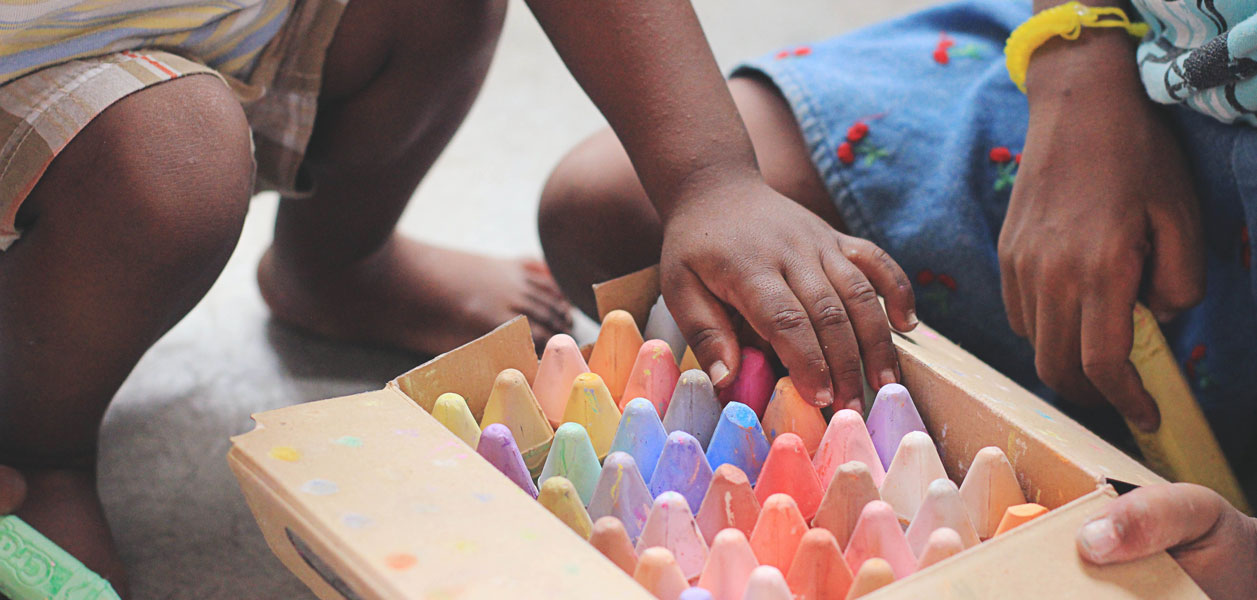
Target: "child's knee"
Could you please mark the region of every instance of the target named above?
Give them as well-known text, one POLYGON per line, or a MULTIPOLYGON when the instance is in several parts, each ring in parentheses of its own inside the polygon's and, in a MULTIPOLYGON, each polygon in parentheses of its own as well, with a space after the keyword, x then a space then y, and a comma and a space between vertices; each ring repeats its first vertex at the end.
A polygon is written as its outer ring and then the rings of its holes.
POLYGON ((583 232, 596 233, 608 226, 636 228, 645 221, 658 220, 623 149, 610 131, 603 131, 584 141, 566 155, 552 172, 542 191, 538 215, 539 234, 548 254, 565 246, 564 240, 581 240, 583 232))

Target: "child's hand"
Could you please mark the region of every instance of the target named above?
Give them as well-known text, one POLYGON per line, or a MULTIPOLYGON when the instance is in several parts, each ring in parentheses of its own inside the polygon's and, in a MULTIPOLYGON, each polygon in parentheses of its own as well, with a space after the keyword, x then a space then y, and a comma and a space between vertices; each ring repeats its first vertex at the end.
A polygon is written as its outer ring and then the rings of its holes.
POLYGON ((1067 398, 1085 403, 1106 399, 1142 430, 1155 430, 1161 418, 1129 358, 1133 339, 1132 309, 1141 290, 1154 314, 1164 317, 1194 305, 1204 294, 1203 252, 1197 202, 1185 159, 1173 134, 1139 83, 1131 42, 1120 32, 1088 32, 1075 42, 1054 42, 1037 51, 1029 72, 1030 122, 1021 165, 999 241, 1003 296, 1012 329, 1034 345, 1039 378, 1067 398))
POLYGON ((699 359, 717 384, 728 384, 739 366, 739 346, 728 308, 739 311, 759 335, 770 343, 787 368, 803 396, 822 406, 838 401, 842 407, 860 409, 863 397, 861 358, 871 386, 899 381, 899 369, 885 313, 876 296, 883 295, 894 326, 904 332, 916 326, 913 291, 903 270, 884 252, 869 241, 841 234, 808 210, 769 188, 762 180, 734 181, 691 199, 680 201, 666 219, 661 261, 663 296, 699 359))
POLYGON ((1102 513, 1081 528, 1077 540, 1078 551, 1084 559, 1097 564, 1108 564, 1138 559, 1166 549, 1187 573, 1214 600, 1251 599, 1257 591, 1257 520, 1244 516, 1213 491, 1198 485, 1180 483, 1141 488, 1119 497, 1102 513))
POLYGON ((15 469, 7 466, 0 466, 0 515, 5 515, 13 513, 21 506, 25 499, 27 488, 24 476, 15 469))

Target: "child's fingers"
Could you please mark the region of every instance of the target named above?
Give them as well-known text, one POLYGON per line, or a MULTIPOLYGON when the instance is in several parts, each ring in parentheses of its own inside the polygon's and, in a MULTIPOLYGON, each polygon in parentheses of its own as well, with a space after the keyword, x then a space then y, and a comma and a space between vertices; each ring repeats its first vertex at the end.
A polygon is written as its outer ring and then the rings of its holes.
POLYGON ((1024 323, 1026 316, 1022 311, 1021 292, 1014 262, 1010 255, 1000 251, 999 255, 1000 269, 1001 291, 1008 321, 1013 332, 1018 336, 1024 338, 1029 337, 1024 323))
POLYGON ((827 362, 808 313, 780 273, 772 271, 762 271, 745 277, 735 283, 735 306, 761 336, 768 340, 787 369, 801 394, 814 399, 815 404, 828 405, 833 403, 834 395, 827 362))
POLYGON ((684 335, 700 364, 704 366, 713 384, 718 388, 722 388, 733 382, 733 375, 740 366, 740 349, 730 317, 723 303, 708 291, 697 275, 683 267, 667 271, 663 287, 665 300, 678 326, 684 335))
POLYGON ((27 486, 23 475, 15 469, 7 466, 0 466, 0 515, 10 514, 16 511, 25 500, 27 486))
MULTIPOLYGON (((875 390, 889 383, 898 383, 900 375, 896 352, 891 337, 886 314, 871 283, 856 265, 837 254, 830 254, 823 257, 825 269, 834 285, 838 290, 849 313, 869 383, 875 390)), ((862 402, 862 383, 857 392, 862 402)))
POLYGON ((1076 290, 1061 286, 1051 302, 1039 302, 1037 334, 1035 349, 1035 366, 1039 378, 1051 388, 1073 402, 1085 405, 1096 405, 1104 402, 1104 398, 1089 381, 1082 369, 1081 356, 1081 310, 1076 297, 1076 290))
POLYGON ((888 314, 892 325, 899 331, 911 331, 918 323, 915 311, 915 299, 910 280, 899 264, 877 245, 867 240, 839 234, 839 246, 843 255, 862 271, 876 290, 885 300, 888 314))
POLYGON ((1137 281, 1137 277, 1130 277, 1117 274, 1105 283, 1094 283, 1082 292, 1081 357, 1083 370, 1089 380, 1120 413, 1142 430, 1148 432, 1156 431, 1160 423, 1159 412, 1153 400, 1143 387, 1141 379, 1129 358, 1133 343, 1133 309, 1136 285, 1127 280, 1137 281))
MULTIPOLYGON (((807 311, 829 369, 830 377, 837 400, 844 407, 848 407, 854 402, 863 402, 863 389, 858 342, 848 311, 821 265, 817 264, 812 268, 796 268, 788 270, 787 281, 807 311)), ((808 395, 803 395, 807 399, 813 399, 808 395)), ((815 402, 818 406, 828 405, 815 402)))
POLYGON ((1202 486, 1181 483, 1177 484, 1150 486, 1132 491, 1116 499, 1099 515, 1079 529, 1076 542, 1080 555, 1088 561, 1099 564, 1123 562, 1137 559, 1165 550, 1171 550, 1185 545, 1208 544, 1207 537, 1217 534, 1219 521, 1230 511, 1235 511, 1219 495, 1202 486))
POLYGON ((1190 202, 1181 203, 1181 210, 1172 214, 1167 211, 1154 210, 1149 212, 1152 232, 1152 252, 1149 258, 1151 264, 1147 302, 1149 309, 1161 320, 1194 306, 1203 299, 1205 290, 1204 249, 1198 218, 1193 212, 1186 215, 1176 214, 1185 211, 1194 211, 1196 203, 1194 199, 1190 202))

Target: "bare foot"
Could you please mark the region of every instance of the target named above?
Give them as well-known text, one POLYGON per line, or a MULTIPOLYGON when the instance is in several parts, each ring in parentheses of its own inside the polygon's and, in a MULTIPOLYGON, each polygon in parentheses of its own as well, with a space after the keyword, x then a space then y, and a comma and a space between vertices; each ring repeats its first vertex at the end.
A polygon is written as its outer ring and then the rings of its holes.
POLYGON ((536 343, 542 346, 550 336, 571 330, 570 308, 544 263, 532 259, 503 259, 436 247, 395 235, 381 249, 364 260, 342 269, 298 264, 277 257, 274 246, 268 250, 259 264, 258 277, 262 295, 277 319, 337 340, 376 343, 431 355, 444 352, 479 337, 520 313, 528 317, 536 343))

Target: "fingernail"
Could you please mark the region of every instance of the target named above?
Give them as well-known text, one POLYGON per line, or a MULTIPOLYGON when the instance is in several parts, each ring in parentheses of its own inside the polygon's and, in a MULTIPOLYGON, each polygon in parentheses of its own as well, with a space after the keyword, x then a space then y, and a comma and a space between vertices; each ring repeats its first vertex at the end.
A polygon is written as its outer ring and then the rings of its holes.
POLYGON ((834 403, 833 392, 826 390, 822 390, 817 392, 814 398, 814 404, 819 407, 824 407, 829 406, 834 403))
POLYGON ((859 413, 863 414, 863 398, 858 397, 848 400, 846 404, 846 408, 853 410, 859 413))
POLYGON ((884 369, 880 374, 879 388, 888 384, 897 382, 895 374, 892 369, 884 369))
POLYGON ((723 380, 729 376, 730 372, 728 368, 723 361, 718 360, 709 367, 709 375, 714 385, 718 386, 723 380))
POLYGON ((1119 547, 1121 541, 1113 522, 1108 518, 1100 518, 1083 526, 1079 535, 1079 539, 1083 548, 1093 559, 1102 560, 1119 547))
POLYGON ((907 318, 909 327, 912 328, 916 327, 919 323, 915 310, 909 310, 907 313, 907 318))

